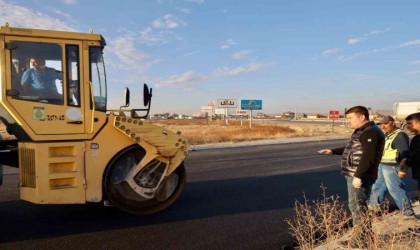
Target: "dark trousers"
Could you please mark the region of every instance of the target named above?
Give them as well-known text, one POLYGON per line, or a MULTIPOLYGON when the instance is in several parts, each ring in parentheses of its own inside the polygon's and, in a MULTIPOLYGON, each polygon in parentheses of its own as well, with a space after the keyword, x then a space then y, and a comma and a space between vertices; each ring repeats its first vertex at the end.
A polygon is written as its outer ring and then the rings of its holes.
POLYGON ((370 196, 372 187, 375 181, 373 178, 362 178, 362 187, 357 189, 353 185, 353 177, 349 176, 345 176, 347 182, 348 198, 348 203, 349 209, 352 215, 353 224, 355 225, 362 221, 362 217, 366 214, 367 208, 367 203, 370 196))

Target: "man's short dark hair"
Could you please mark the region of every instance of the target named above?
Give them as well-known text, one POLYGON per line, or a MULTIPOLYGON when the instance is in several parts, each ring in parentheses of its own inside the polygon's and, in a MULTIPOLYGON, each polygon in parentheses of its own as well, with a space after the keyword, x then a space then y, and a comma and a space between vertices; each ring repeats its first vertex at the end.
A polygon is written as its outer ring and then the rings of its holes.
POLYGON ((346 115, 351 113, 355 113, 359 115, 364 115, 365 117, 365 119, 369 120, 369 112, 367 108, 363 106, 355 106, 349 109, 345 112, 346 115))
POLYGON ((409 114, 411 115, 407 116, 405 120, 407 121, 414 120, 415 120, 420 122, 420 112, 416 112, 418 113, 409 114))

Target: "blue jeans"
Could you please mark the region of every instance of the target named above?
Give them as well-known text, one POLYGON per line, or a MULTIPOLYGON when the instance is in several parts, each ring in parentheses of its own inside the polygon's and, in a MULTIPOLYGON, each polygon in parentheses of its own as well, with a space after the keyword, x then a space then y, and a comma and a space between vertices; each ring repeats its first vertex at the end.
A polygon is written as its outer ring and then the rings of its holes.
POLYGON ((354 177, 345 176, 347 182, 348 198, 348 203, 349 209, 352 215, 353 224, 355 225, 359 223, 365 214, 367 210, 367 202, 370 195, 373 183, 375 182, 373 178, 362 178, 362 188, 356 189, 353 185, 353 181, 354 177))
POLYGON ((404 214, 413 215, 411 203, 406 191, 405 183, 403 181, 398 175, 399 165, 393 166, 384 164, 380 164, 378 170, 378 178, 372 188, 372 192, 370 202, 370 207, 378 207, 384 200, 384 194, 388 191, 394 200, 397 206, 404 214))

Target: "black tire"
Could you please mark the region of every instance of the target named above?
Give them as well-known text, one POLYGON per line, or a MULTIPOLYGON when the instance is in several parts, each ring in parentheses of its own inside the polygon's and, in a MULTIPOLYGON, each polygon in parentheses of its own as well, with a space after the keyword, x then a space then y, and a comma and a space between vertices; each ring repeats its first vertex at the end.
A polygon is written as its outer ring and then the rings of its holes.
POLYGON ((4 166, 0 165, 0 187, 2 185, 3 181, 3 167, 4 166))
MULTIPOLYGON (((127 213, 137 215, 147 215, 157 213, 165 209, 174 203, 181 195, 185 186, 186 180, 186 172, 183 163, 163 181, 166 181, 165 185, 171 181, 176 180, 176 186, 169 196, 162 199, 162 195, 158 195, 155 198, 147 200, 142 197, 131 188, 127 182, 123 181, 117 184, 112 182, 111 178, 117 174, 124 174, 116 167, 121 165, 121 161, 134 161, 137 165, 145 154, 144 150, 137 145, 128 148, 119 154, 109 165, 104 180, 104 185, 107 197, 113 206, 127 213)), ((164 185, 158 192, 162 193, 166 188, 164 185)))

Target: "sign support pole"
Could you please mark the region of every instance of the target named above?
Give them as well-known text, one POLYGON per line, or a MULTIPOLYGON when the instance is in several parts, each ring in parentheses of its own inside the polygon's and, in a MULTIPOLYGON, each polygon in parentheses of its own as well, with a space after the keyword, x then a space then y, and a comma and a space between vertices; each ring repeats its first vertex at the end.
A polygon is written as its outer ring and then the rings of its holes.
POLYGON ((253 111, 251 108, 250 113, 250 122, 249 125, 251 129, 252 127, 252 111, 253 111))

